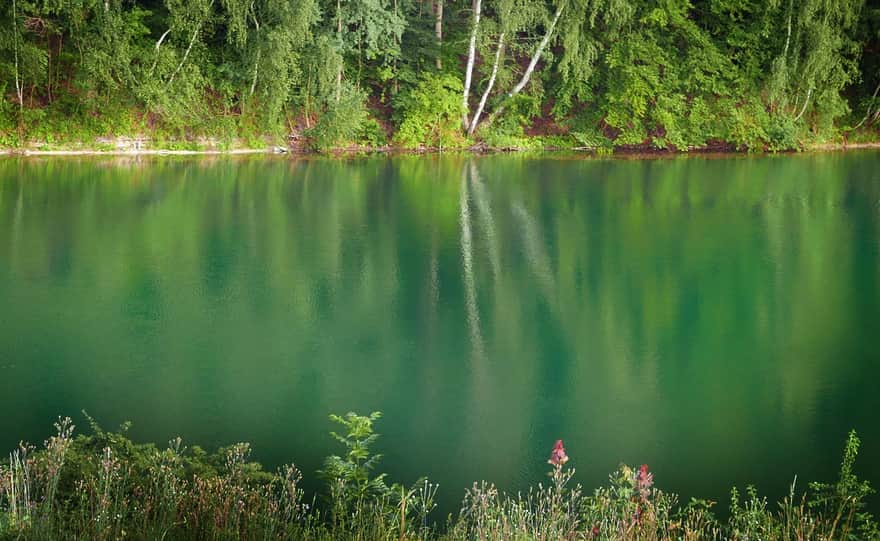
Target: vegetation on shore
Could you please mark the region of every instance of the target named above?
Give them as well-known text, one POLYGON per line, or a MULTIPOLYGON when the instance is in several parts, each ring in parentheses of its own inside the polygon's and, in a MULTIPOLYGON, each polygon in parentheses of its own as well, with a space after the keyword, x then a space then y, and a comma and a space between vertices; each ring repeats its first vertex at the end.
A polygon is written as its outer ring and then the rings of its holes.
POLYGON ((117 137, 145 138, 150 148, 187 149, 242 147, 261 148, 271 143, 318 150, 337 148, 585 148, 603 152, 632 148, 685 151, 690 149, 783 150, 826 142, 878 140, 880 111, 880 6, 861 0, 435 0, 9 0, 0 10, 0 148, 115 148, 117 137))
POLYGON ((645 464, 635 469, 624 465, 609 477, 609 485, 588 493, 571 481, 574 475, 562 441, 557 441, 550 454, 548 481, 516 495, 505 495, 486 482, 476 483, 465 492, 460 513, 443 521, 432 515, 437 486, 423 478, 409 487, 391 483, 377 470, 381 457, 373 450, 378 436, 372 426, 381 415, 360 416, 352 413, 331 417, 343 430, 331 435, 340 443, 345 454, 328 457, 320 474, 326 481, 326 491, 309 501, 300 485, 302 476, 293 464, 269 473, 249 459, 250 447, 243 442, 209 453, 198 447, 186 448, 178 437, 163 450, 152 444, 136 444, 125 436, 126 426, 118 432, 106 432, 89 418, 93 434, 75 436, 70 418, 58 419, 55 433, 39 450, 23 443, 0 466, 0 539, 444 539, 449 540, 492 539, 880 539, 878 525, 865 509, 865 498, 874 491, 853 473, 860 442, 854 432, 846 440, 838 481, 830 484, 810 483, 805 490, 793 482, 788 496, 774 506, 749 486, 744 494, 732 489, 728 519, 718 520, 712 502, 693 499, 686 503, 654 486, 653 474, 645 464))

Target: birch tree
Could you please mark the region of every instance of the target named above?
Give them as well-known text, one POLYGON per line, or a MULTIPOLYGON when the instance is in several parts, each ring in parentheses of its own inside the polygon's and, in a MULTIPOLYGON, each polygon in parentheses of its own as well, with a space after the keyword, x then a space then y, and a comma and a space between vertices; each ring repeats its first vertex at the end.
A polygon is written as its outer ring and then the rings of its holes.
POLYGON ((169 10, 172 14, 172 25, 178 26, 181 30, 185 30, 189 37, 187 46, 180 61, 166 82, 166 87, 169 87, 186 63, 204 27, 210 18, 215 0, 197 0, 188 2, 168 1, 169 10))
POLYGON ((779 22, 781 46, 778 57, 774 60, 768 85, 771 105, 774 109, 785 111, 797 122, 809 111, 815 111, 814 123, 828 127, 834 118, 848 112, 848 106, 840 94, 841 90, 858 77, 858 58, 860 50, 857 42, 851 37, 864 5, 864 0, 776 0, 771 4, 783 8, 779 22))
POLYGON ((524 33, 540 36, 537 46, 523 51, 529 55, 529 63, 511 88, 501 93, 494 108, 487 118, 490 123, 505 110, 507 103, 521 92, 528 84, 549 43, 554 39, 556 28, 567 4, 567 0, 560 0, 555 6, 552 15, 548 15, 541 4, 525 0, 501 0, 494 6, 497 18, 494 25, 498 36, 493 39, 494 49, 488 81, 474 112, 470 115, 469 94, 477 49, 476 44, 481 29, 480 18, 482 5, 480 0, 474 0, 474 9, 463 96, 463 105, 465 112, 463 122, 464 130, 469 134, 473 134, 479 125, 486 110, 487 103, 495 87, 499 74, 504 68, 505 50, 511 48, 511 43, 520 34, 524 33))
POLYGON ((443 0, 435 0, 434 4, 435 18, 435 37, 437 44, 437 50, 436 67, 438 71, 443 70, 442 59, 443 29, 443 20, 444 4, 443 0))
POLYGON ((476 51, 476 42, 479 31, 482 8, 482 0, 472 0, 472 18, 467 60, 465 72, 465 78, 463 88, 462 108, 463 112, 462 122, 463 130, 467 130, 469 126, 469 96, 473 73, 476 51))

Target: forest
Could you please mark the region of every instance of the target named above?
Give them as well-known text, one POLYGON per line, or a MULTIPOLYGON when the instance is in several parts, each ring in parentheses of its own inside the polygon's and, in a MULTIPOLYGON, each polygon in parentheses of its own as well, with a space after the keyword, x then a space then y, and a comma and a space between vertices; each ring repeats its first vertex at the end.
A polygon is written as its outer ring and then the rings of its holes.
POLYGON ((50 148, 78 144, 99 148, 118 137, 146 138, 157 148, 197 148, 210 140, 222 146, 252 147, 279 144, 307 150, 396 148, 415 149, 486 148, 490 149, 577 148, 608 152, 618 149, 687 151, 701 149, 771 151, 806 148, 826 143, 880 140, 880 3, 875 0, 46 0, 4 0, 0 16, 0 148, 50 148))

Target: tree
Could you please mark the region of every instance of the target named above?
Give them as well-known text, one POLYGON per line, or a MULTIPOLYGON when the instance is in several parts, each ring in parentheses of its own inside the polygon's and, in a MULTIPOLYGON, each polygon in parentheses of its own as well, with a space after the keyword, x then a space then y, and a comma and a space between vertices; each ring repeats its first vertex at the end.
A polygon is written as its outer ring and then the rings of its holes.
POLYGON ((548 17, 545 7, 539 3, 520 0, 500 0, 495 7, 496 15, 494 26, 497 30, 497 37, 494 58, 487 88, 480 100, 472 117, 467 113, 470 109, 469 97, 472 74, 476 53, 476 42, 481 29, 482 0, 474 0, 474 11, 463 94, 463 106, 465 110, 463 121, 464 130, 469 134, 473 134, 481 120, 487 100, 494 86, 504 58, 504 49, 509 46, 512 36, 522 33, 536 32, 543 26, 543 32, 537 46, 530 53, 529 63, 516 84, 505 93, 493 112, 489 117, 489 122, 504 111, 507 101, 518 95, 529 82, 536 67, 551 39, 555 37, 554 31, 567 4, 567 0, 560 0, 556 5, 552 16, 548 17))
MULTIPOLYGON (((406 21, 390 0, 336 0, 336 23, 337 39, 343 56, 357 65, 357 71, 354 79, 357 85, 361 85, 365 63, 377 61, 384 70, 377 75, 390 80, 390 69, 394 62, 400 55, 400 45, 401 37, 406 25, 406 21)), ((337 93, 341 90, 342 75, 341 70, 337 76, 337 93)))
POLYGON ((295 86, 303 80, 303 61, 301 56, 312 35, 312 29, 320 17, 316 0, 293 2, 281 0, 221 0, 227 15, 227 42, 240 53, 242 70, 247 76, 242 78, 247 90, 242 89, 243 100, 256 100, 260 103, 257 109, 264 120, 264 125, 277 125, 285 105, 293 98, 295 86))
MULTIPOLYGON (((775 110, 784 111, 798 121, 811 109, 814 113, 814 124, 829 128, 833 119, 848 112, 848 106, 840 94, 841 89, 858 78, 858 57, 861 52, 858 43, 849 36, 857 24, 865 0, 787 0, 784 11, 784 40, 779 54, 773 62, 771 75, 768 84, 771 107, 775 110)), ((776 0, 776 5, 783 0, 776 0)))
POLYGON ((436 67, 438 71, 443 70, 442 59, 442 52, 441 54, 443 39, 443 15, 444 5, 443 0, 434 0, 435 22, 435 35, 437 43, 437 49, 438 47, 436 62, 436 67))

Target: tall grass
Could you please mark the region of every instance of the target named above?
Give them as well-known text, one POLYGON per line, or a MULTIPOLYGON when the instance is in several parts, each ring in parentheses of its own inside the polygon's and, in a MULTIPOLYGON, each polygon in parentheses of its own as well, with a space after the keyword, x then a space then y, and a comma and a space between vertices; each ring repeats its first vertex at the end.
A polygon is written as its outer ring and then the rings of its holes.
POLYGON ((345 429, 333 437, 341 443, 346 453, 328 458, 321 473, 327 484, 323 499, 307 500, 301 486, 302 474, 291 464, 269 473, 250 458, 250 445, 240 443, 209 453, 196 446, 187 449, 178 437, 162 449, 152 444, 136 444, 125 436, 126 426, 117 432, 106 432, 90 419, 91 434, 74 436, 74 426, 69 417, 57 420, 55 433, 39 450, 23 443, 0 464, 0 539, 44 540, 179 539, 450 540, 686 540, 709 539, 762 540, 880 540, 877 524, 865 508, 865 499, 874 491, 853 473, 860 439, 852 432, 845 443, 840 473, 835 483, 811 483, 801 492, 795 479, 786 498, 772 504, 750 487, 742 494, 733 488, 728 515, 723 521, 714 514, 714 503, 696 499, 682 504, 677 497, 654 486, 653 474, 646 464, 636 468, 624 465, 609 477, 609 483, 589 493, 572 481, 576 470, 570 469, 562 440, 550 451, 548 481, 511 496, 483 480, 465 491, 460 512, 439 527, 431 515, 438 486, 424 479, 409 487, 388 483, 385 475, 376 473, 381 456, 374 453, 376 414, 366 417, 352 414, 331 417, 345 429))

